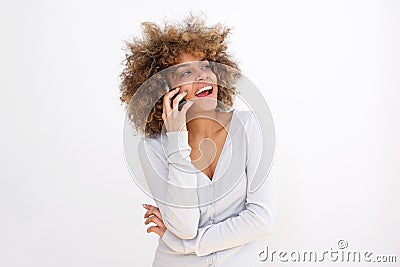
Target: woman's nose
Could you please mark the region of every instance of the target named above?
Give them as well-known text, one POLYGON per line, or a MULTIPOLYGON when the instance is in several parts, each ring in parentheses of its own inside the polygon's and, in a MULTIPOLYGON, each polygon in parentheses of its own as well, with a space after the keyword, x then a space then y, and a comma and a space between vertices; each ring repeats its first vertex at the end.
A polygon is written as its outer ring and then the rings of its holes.
POLYGON ((200 70, 197 75, 196 81, 197 80, 206 80, 208 77, 206 72, 204 71, 202 71, 200 70))

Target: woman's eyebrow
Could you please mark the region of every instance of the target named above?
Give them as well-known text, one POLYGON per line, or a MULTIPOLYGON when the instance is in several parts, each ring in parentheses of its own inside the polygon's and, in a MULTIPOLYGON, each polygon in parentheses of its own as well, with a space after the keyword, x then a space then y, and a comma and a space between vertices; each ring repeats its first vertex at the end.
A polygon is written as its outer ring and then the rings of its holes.
MULTIPOLYGON (((186 67, 191 66, 191 63, 183 63, 185 64, 181 64, 177 66, 173 69, 173 71, 177 71, 179 68, 183 68, 186 67)), ((205 58, 203 58, 198 61, 209 61, 205 58)))
POLYGON ((192 65, 188 63, 186 64, 182 64, 176 67, 175 70, 175 71, 179 69, 180 68, 186 67, 192 65))

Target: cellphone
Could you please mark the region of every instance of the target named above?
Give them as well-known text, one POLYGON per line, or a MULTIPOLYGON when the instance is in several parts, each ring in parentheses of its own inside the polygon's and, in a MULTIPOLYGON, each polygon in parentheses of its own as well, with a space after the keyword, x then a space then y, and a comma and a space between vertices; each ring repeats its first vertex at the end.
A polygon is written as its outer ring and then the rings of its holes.
MULTIPOLYGON (((180 112, 183 106, 186 102, 187 101, 183 98, 179 103, 178 105, 178 109, 180 112)), ((175 98, 179 93, 176 93, 171 99, 171 108, 173 104, 173 101, 175 98)), ((169 90, 171 91, 175 89, 175 88, 171 89, 169 90)))

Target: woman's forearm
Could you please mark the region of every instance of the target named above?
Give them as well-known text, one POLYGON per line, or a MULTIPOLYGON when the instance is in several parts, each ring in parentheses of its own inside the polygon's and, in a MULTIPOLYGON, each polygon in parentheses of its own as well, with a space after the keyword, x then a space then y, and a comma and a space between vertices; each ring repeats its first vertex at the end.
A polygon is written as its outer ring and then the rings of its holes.
POLYGON ((199 228, 197 235, 194 239, 188 240, 183 240, 178 237, 171 231, 167 230, 162 238, 166 245, 176 252, 184 254, 195 254, 198 256, 203 256, 218 251, 235 247, 240 246, 266 235, 269 233, 274 221, 274 201, 273 188, 274 178, 271 174, 258 189, 250 194, 247 199, 246 208, 236 216, 228 218, 221 222, 199 228))
POLYGON ((166 157, 169 165, 166 165, 160 154, 144 141, 140 144, 141 161, 148 185, 161 213, 165 225, 174 235, 182 239, 191 239, 196 236, 200 217, 200 212, 198 207, 197 184, 197 180, 196 173, 190 160, 190 147, 187 142, 188 132, 175 132, 167 133, 168 137, 168 145, 165 150, 166 157))

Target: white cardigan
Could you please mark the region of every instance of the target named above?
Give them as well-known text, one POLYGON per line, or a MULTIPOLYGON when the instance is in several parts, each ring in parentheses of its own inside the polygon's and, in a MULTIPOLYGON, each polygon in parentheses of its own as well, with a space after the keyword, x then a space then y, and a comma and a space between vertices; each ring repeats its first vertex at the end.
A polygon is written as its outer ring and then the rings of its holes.
POLYGON ((274 220, 275 212, 274 171, 260 161, 262 149, 262 135, 253 112, 234 110, 226 141, 223 148, 212 181, 191 163, 190 155, 191 149, 188 143, 188 132, 169 132, 156 138, 143 138, 139 146, 139 151, 144 174, 156 204, 159 208, 165 225, 167 229, 162 238, 159 239, 153 263, 153 267, 224 266, 257 266, 262 263, 258 258, 259 253, 266 246, 264 238, 269 234, 274 220), (254 185, 250 188, 251 180, 256 176, 256 170, 261 165, 264 169, 265 179, 254 179, 261 182, 254 191, 254 185))

